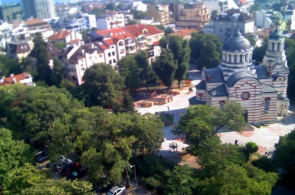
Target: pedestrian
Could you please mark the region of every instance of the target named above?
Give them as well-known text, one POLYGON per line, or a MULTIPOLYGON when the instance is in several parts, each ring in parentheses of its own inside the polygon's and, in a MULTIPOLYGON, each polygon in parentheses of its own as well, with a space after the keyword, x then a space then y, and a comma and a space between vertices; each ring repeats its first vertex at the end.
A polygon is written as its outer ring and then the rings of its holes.
POLYGON ((235 145, 237 145, 238 141, 239 140, 235 140, 235 145))
POLYGON ((167 106, 168 112, 170 110, 169 106, 167 106))

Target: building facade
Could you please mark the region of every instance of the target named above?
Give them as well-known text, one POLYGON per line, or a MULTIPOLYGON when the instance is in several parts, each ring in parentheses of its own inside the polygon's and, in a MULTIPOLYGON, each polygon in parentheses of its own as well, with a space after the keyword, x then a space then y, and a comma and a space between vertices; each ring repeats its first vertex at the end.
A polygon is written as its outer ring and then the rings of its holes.
POLYGON ((202 80, 196 87, 196 96, 197 100, 212 106, 223 108, 224 104, 228 102, 239 102, 245 111, 245 118, 248 123, 253 124, 266 124, 275 122, 280 117, 286 116, 289 106, 289 100, 286 96, 287 85, 289 70, 287 64, 284 46, 284 38, 279 30, 275 30, 269 37, 268 47, 262 64, 256 67, 252 62, 252 56, 253 48, 249 42, 239 31, 226 41, 223 47, 222 54, 222 61, 218 68, 204 70, 202 74, 202 80))
POLYGON ((238 29, 243 35, 254 32, 254 21, 251 16, 245 13, 244 13, 237 9, 231 9, 218 15, 217 19, 213 21, 209 24, 203 27, 205 28, 203 29, 206 34, 214 34, 218 35, 223 42, 227 39, 238 29))
POLYGON ((104 30, 116 28, 120 27, 124 27, 125 25, 125 23, 124 14, 120 13, 109 13, 109 14, 104 16, 100 16, 97 20, 97 28, 100 30, 104 30))
POLYGON ((6 22, 10 22, 9 23, 17 21, 21 21, 23 16, 22 11, 21 4, 19 3, 11 3, 13 4, 9 4, 1 5, 0 3, 0 19, 6 22))
POLYGON ((148 8, 146 12, 147 17, 153 20, 154 22, 159 23, 163 25, 169 24, 170 20, 170 16, 169 5, 148 5, 148 8))
POLYGON ((189 28, 201 30, 205 24, 207 24, 210 20, 210 14, 207 8, 206 9, 203 3, 195 3, 197 4, 182 5, 178 5, 178 9, 176 11, 176 27, 181 28, 189 28))
POLYGON ((22 3, 24 11, 24 15, 25 19, 31 18, 46 19, 56 17, 55 8, 53 0, 22 0, 22 3))

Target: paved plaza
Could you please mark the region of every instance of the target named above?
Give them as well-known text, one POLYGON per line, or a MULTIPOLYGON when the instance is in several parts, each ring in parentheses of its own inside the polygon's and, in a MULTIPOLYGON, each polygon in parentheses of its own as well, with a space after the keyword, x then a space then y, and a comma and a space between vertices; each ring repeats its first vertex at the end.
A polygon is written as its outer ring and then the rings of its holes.
MULTIPOLYGON (((293 111, 289 111, 289 116, 283 121, 273 124, 257 128, 253 126, 251 131, 243 131, 242 133, 234 132, 229 132, 219 133, 220 138, 223 143, 230 143, 234 144, 237 139, 239 146, 244 146, 246 142, 252 141, 256 143, 259 147, 259 154, 265 154, 265 152, 271 152, 275 150, 275 144, 279 142, 279 137, 287 134, 294 130, 295 126, 295 114, 293 111)), ((167 104, 154 106, 147 108, 138 108, 138 112, 142 114, 149 113, 155 114, 157 112, 165 112, 174 115, 174 124, 163 129, 165 135, 165 139, 158 154, 164 157, 169 157, 177 155, 187 147, 187 145, 183 143, 183 137, 172 134, 171 131, 179 121, 182 114, 186 112, 187 107, 189 107, 188 99, 195 96, 195 88, 193 87, 193 92, 189 92, 188 88, 183 89, 179 95, 173 97, 173 101, 167 104)), ((200 82, 200 73, 193 71, 188 74, 192 80, 192 87, 200 82)))

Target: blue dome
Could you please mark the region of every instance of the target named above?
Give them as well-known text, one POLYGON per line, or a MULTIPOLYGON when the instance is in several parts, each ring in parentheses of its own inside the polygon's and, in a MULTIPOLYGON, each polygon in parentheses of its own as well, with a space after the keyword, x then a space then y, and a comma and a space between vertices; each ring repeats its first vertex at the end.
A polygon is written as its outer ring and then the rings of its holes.
POLYGON ((231 38, 227 39, 223 46, 223 50, 226 51, 235 52, 242 51, 246 51, 251 49, 252 47, 249 41, 245 37, 244 38, 238 30, 231 38))

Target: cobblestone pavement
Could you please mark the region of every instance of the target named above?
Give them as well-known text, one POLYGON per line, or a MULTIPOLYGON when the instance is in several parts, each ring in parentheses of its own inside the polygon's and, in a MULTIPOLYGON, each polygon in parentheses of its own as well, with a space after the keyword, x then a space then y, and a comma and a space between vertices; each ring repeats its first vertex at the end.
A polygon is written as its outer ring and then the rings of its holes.
MULTIPOLYGON (((253 127, 254 131, 245 131, 241 133, 233 132, 218 133, 223 143, 230 143, 234 144, 237 139, 240 146, 244 146, 246 142, 252 141, 256 143, 259 147, 259 154, 265 154, 265 152, 272 152, 275 148, 275 144, 279 142, 279 137, 285 135, 294 130, 295 126, 295 113, 291 110, 287 119, 283 121, 273 124, 267 126, 263 126, 259 128, 253 127)), ((180 95, 174 96, 173 101, 167 104, 163 105, 155 106, 148 108, 138 108, 138 112, 142 114, 149 113, 155 114, 155 112, 164 112, 174 114, 174 124, 163 129, 165 135, 165 139, 159 152, 163 157, 169 157, 178 155, 182 150, 188 146, 183 143, 183 137, 174 135, 171 133, 171 129, 173 129, 180 119, 182 114, 186 112, 187 107, 189 107, 188 99, 195 96, 195 88, 193 88, 193 92, 189 93, 187 88, 182 90, 180 95), (172 143, 177 144, 177 148, 173 149, 170 147, 172 143)), ((200 82, 200 72, 190 72, 190 78, 195 80, 192 80, 192 86, 194 86, 200 82)))
POLYGON ((287 120, 283 121, 273 124, 266 126, 262 126, 259 128, 253 127, 255 131, 243 131, 242 133, 234 132, 219 133, 218 136, 219 135, 223 143, 230 143, 234 144, 236 139, 237 141, 238 139, 238 144, 243 147, 247 142, 251 141, 256 143, 259 147, 259 148, 258 152, 261 154, 265 154, 265 152, 271 152, 275 150, 275 144, 278 143, 280 136, 283 136, 289 133, 294 130, 295 126, 295 114, 293 111, 289 111, 289 116, 285 119, 287 120))

